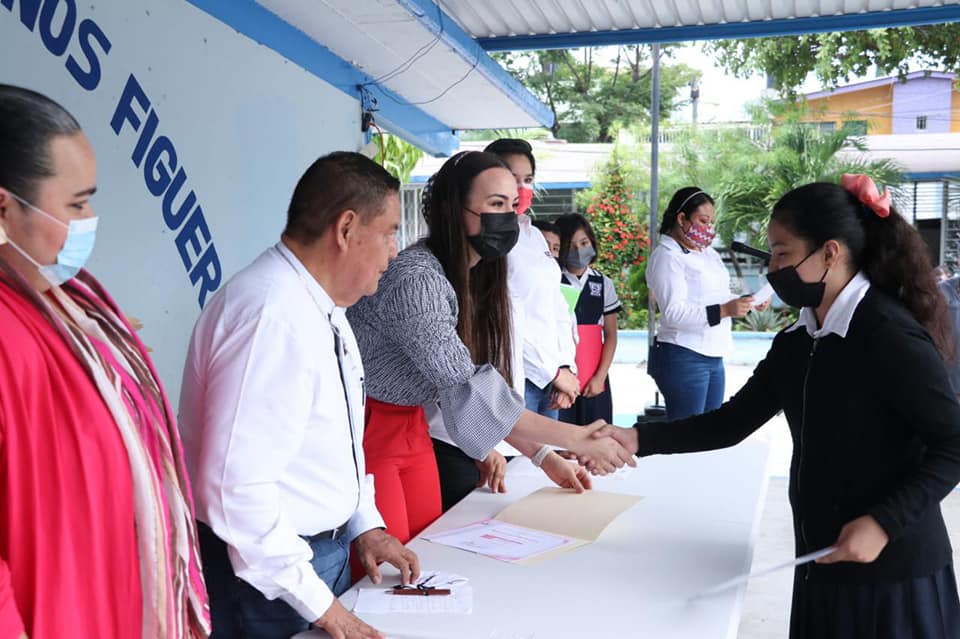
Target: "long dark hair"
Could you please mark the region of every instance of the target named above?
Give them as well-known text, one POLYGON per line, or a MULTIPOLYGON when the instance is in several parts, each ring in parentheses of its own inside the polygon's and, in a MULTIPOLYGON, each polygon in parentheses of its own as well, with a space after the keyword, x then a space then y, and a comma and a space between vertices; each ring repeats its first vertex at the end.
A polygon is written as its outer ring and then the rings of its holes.
POLYGON ((464 212, 475 177, 490 168, 510 169, 497 155, 485 152, 469 151, 452 156, 431 179, 424 192, 423 211, 430 232, 424 243, 443 266, 445 275, 455 290, 459 307, 457 328, 458 334, 471 353, 474 363, 493 365, 509 383, 513 381, 510 302, 507 284, 507 257, 483 260, 470 269, 469 248, 464 220, 464 212))
POLYGON ((34 200, 39 181, 55 175, 50 152, 50 143, 55 137, 77 134, 82 130, 76 119, 61 106, 46 96, 27 89, 0 83, 0 185, 30 202, 34 200))
MULTIPOLYGON (((562 268, 567 268, 567 259, 570 253, 573 235, 580 229, 584 231, 591 243, 596 253, 599 254, 597 241, 593 230, 588 220, 583 215, 574 213, 564 215, 556 219, 555 224, 559 232, 560 242, 560 246, 558 259, 562 268)), ((591 262, 592 264, 597 258, 596 254, 591 262)))
POLYGON ((853 268, 864 272, 871 284, 902 303, 927 330, 944 359, 953 359, 954 341, 945 303, 934 276, 928 248, 919 233, 892 207, 888 217, 882 218, 860 202, 856 196, 839 185, 830 183, 811 183, 788 192, 775 204, 771 218, 805 240, 811 252, 831 239, 843 242, 850 252, 853 268))
POLYGON ((689 214, 705 203, 715 204, 713 198, 696 186, 689 186, 680 189, 674 193, 663 215, 659 232, 661 234, 668 234, 672 232, 677 223, 677 218, 680 213, 689 214))

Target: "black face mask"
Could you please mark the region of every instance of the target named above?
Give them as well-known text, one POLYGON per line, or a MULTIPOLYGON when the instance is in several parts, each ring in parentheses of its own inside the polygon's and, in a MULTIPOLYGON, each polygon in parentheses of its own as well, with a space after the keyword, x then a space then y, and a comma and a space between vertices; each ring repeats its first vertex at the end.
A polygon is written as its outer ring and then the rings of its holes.
POLYGON ((791 307, 800 308, 808 307, 815 308, 821 304, 825 291, 825 284, 824 279, 829 269, 826 270, 819 282, 806 282, 801 279, 796 268, 820 249, 816 249, 796 265, 781 268, 767 275, 768 282, 780 299, 791 307))
POLYGON ((481 224, 480 233, 476 235, 467 236, 467 240, 476 251, 482 260, 492 260, 505 256, 517 243, 519 236, 519 225, 517 213, 511 212, 494 212, 479 214, 466 208, 469 213, 479 216, 481 224))

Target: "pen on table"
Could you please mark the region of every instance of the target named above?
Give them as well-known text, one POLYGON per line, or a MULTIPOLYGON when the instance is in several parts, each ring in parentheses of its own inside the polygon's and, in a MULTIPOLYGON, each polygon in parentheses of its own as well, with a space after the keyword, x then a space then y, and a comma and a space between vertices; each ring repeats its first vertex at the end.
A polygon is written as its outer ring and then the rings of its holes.
POLYGON ((412 587, 394 586, 394 588, 388 592, 394 595, 425 596, 433 596, 450 595, 452 591, 449 589, 444 589, 428 587, 412 587))

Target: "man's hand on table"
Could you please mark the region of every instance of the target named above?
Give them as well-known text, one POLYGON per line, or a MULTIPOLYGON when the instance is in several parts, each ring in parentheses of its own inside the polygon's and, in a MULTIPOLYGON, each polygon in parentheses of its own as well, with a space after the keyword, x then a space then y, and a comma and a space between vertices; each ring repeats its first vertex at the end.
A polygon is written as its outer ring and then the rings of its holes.
POLYGON ((393 565, 400 571, 401 581, 404 585, 414 583, 420 574, 419 559, 415 553, 402 545, 396 538, 379 528, 375 528, 361 534, 353 541, 358 560, 375 585, 381 583, 382 578, 378 565, 385 561, 393 565))
POLYGON ((361 620, 343 607, 338 599, 334 599, 331 605, 320 619, 314 622, 313 625, 327 632, 332 639, 386 639, 384 635, 361 620))

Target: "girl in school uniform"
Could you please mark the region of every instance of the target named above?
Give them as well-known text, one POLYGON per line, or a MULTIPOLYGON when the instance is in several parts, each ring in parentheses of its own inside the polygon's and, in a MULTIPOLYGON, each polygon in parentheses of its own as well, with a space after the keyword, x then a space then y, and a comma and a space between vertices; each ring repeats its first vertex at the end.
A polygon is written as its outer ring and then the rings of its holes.
POLYGON ((613 423, 613 409, 608 374, 617 347, 617 317, 622 307, 611 279, 589 266, 596 260, 597 244, 593 230, 584 216, 577 214, 569 214, 559 218, 556 223, 560 236, 560 260, 562 271, 562 282, 581 290, 575 309, 578 338, 576 361, 582 392, 571 408, 559 411, 561 421, 581 425, 589 424, 598 419, 613 423))
POLYGON ((672 423, 639 425, 616 433, 627 448, 642 456, 719 449, 739 442, 782 410, 792 432, 794 446, 789 489, 797 556, 828 548, 828 556, 795 569, 790 639, 960 639, 960 605, 952 562, 952 551, 939 502, 960 482, 960 407, 950 385, 943 361, 955 351, 943 297, 937 289, 924 241, 865 175, 844 175, 841 184, 815 183, 790 191, 776 203, 767 232, 772 253, 768 280, 783 302, 802 309, 797 323, 777 335, 770 350, 743 388, 716 411, 672 423))

